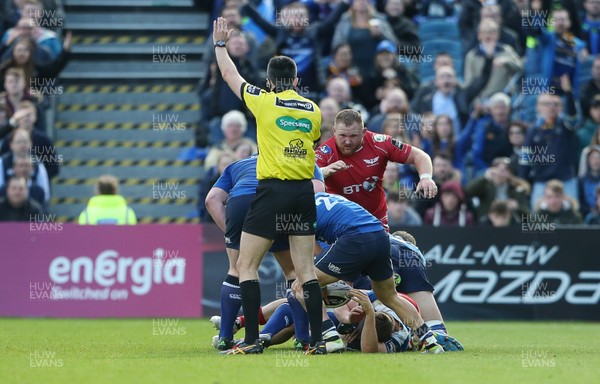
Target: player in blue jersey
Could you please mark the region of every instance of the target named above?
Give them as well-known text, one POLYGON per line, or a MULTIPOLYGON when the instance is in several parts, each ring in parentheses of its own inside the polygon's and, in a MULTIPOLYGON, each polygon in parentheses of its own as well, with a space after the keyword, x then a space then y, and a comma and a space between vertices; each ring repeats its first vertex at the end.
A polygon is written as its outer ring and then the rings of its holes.
MULTIPOLYGON (((356 290, 351 293, 354 301, 328 312, 330 318, 339 331, 345 333, 344 340, 347 344, 347 349, 365 352, 403 352, 414 348, 411 338, 412 330, 404 324, 392 310, 384 306, 371 290, 369 279, 366 277, 367 284, 360 278, 354 281, 354 285, 362 287, 366 296, 356 294, 356 290)), ((394 272, 399 274, 401 278, 396 288, 402 292, 409 292, 409 294, 397 293, 401 300, 407 300, 414 306, 425 321, 435 333, 438 343, 447 351, 460 351, 464 349, 457 340, 448 335, 443 320, 432 293, 433 288, 427 279, 425 271, 425 260, 413 237, 407 232, 399 231, 390 236, 391 247, 390 251, 394 272)), ((294 330, 294 319, 291 308, 287 304, 275 303, 268 304, 269 320, 261 332, 262 335, 270 335, 272 339, 271 344, 278 344, 288 340, 294 330)))
MULTIPOLYGON (((221 316, 219 320, 219 339, 217 345, 218 350, 224 351, 234 347, 233 336, 236 318, 241 306, 241 296, 239 284, 239 275, 236 265, 238 259, 241 234, 245 217, 255 196, 258 183, 256 174, 257 154, 248 158, 237 161, 229 165, 208 193, 205 202, 208 211, 217 225, 224 231, 226 247, 229 261, 229 269, 221 289, 221 316)), ((270 249, 282 268, 284 274, 288 280, 288 286, 295 278, 289 251, 289 245, 287 235, 276 238, 270 249)), ((314 166, 313 187, 315 191, 324 191, 323 176, 318 166, 314 166)))
MULTIPOLYGON (((428 280, 425 269, 427 264, 424 256, 416 244, 415 238, 406 231, 398 231, 390 236, 390 254, 394 273, 399 274, 400 282, 396 287, 397 291, 406 294, 419 304, 422 317, 427 325, 435 332, 438 341, 446 351, 463 351, 463 347, 457 340, 449 336, 440 311, 433 295, 434 288, 428 280)), ((360 278, 354 282, 353 287, 360 289, 371 289, 370 281, 365 278, 360 278)))
MULTIPOLYGON (((412 342, 412 330, 404 324, 393 310, 384 306, 374 295, 372 291, 364 291, 352 289, 348 293, 352 301, 340 307, 326 311, 334 325, 355 323, 351 328, 347 327, 348 331, 344 338, 347 345, 347 350, 358 351, 369 353, 393 353, 414 350, 414 346, 412 342)), ((261 339, 268 340, 268 345, 274 345, 283 343, 290 339, 294 332, 295 326, 293 313, 288 303, 277 300, 264 306, 265 316, 268 320, 265 326, 260 332, 261 339)), ((418 310, 418 305, 404 294, 398 294, 401 300, 406 300, 418 310)))
MULTIPOLYGON (((390 243, 388 235, 380 221, 359 205, 341 196, 325 193, 316 193, 317 218, 316 239, 331 245, 328 249, 316 256, 315 263, 317 277, 322 287, 339 280, 353 281, 363 274, 369 276, 374 293, 385 306, 390 308, 408 325, 412 328, 419 340, 419 344, 427 353, 440 353, 444 350, 437 342, 433 333, 425 323, 413 305, 399 299, 396 293, 390 256, 390 243)), ((298 290, 298 284, 293 284, 297 295, 302 293, 298 290)))

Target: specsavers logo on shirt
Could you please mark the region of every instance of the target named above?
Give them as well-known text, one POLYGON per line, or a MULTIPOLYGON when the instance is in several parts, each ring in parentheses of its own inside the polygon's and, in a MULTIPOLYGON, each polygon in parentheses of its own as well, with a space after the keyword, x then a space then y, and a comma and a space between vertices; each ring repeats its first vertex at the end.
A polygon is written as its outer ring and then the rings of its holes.
POLYGON ((299 130, 300 132, 309 133, 312 129, 312 124, 309 119, 303 118, 296 120, 295 118, 288 116, 283 116, 276 119, 276 123, 278 127, 286 131, 294 131, 299 130))

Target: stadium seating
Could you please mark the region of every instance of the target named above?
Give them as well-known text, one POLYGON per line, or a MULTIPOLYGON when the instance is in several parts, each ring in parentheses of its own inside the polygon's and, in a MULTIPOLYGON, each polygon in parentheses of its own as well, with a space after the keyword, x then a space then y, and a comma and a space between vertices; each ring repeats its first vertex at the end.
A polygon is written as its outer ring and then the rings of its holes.
POLYGON ((452 40, 460 41, 460 33, 457 21, 450 21, 442 19, 429 19, 420 24, 418 33, 421 41, 427 41, 442 38, 452 40))
POLYGON ((592 79, 592 75, 591 71, 593 62, 593 58, 588 58, 588 59, 580 61, 579 66, 579 72, 578 76, 576 80, 578 82, 579 88, 580 90, 584 83, 585 83, 592 79))

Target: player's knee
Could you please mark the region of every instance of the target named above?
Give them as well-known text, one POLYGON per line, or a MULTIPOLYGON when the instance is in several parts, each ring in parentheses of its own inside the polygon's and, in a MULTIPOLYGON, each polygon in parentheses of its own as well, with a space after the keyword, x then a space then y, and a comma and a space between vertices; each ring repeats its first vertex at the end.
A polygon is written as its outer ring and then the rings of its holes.
POLYGON ((236 263, 234 268, 238 271, 241 271, 254 270, 258 267, 253 265, 255 264, 251 262, 253 261, 246 258, 239 258, 236 263))
POLYGON ((385 306, 389 307, 393 307, 394 302, 398 300, 395 294, 394 295, 390 295, 387 293, 377 294, 379 293, 375 292, 377 299, 379 299, 385 306))
POLYGON ((396 307, 399 303, 399 299, 394 291, 390 292, 389 290, 378 291, 374 289, 373 292, 374 290, 375 295, 379 301, 386 306, 392 308, 396 307))

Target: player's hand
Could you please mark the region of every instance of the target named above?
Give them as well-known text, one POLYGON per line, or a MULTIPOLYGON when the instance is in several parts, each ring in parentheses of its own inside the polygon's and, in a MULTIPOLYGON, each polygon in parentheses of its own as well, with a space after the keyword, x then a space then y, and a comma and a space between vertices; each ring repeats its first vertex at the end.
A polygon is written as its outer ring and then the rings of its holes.
POLYGON ((423 190, 424 197, 427 198, 434 198, 437 194, 438 191, 437 186, 433 180, 429 178, 425 178, 421 180, 420 180, 416 188, 416 192, 418 193, 423 190))
POLYGON ((371 314, 375 313, 374 312, 373 306, 367 294, 357 289, 352 289, 348 292, 348 296, 354 301, 360 304, 361 308, 365 315, 371 314))
POLYGON ((225 18, 219 16, 213 23, 213 42, 215 45, 217 41, 223 41, 227 42, 230 38, 233 32, 233 29, 228 30, 227 26, 227 22, 225 18))
POLYGON ((350 312, 348 316, 348 318, 351 324, 356 324, 360 322, 365 316, 365 314, 361 306, 355 306, 350 312))
POLYGON ((349 167, 344 161, 340 160, 337 161, 323 168, 322 171, 325 178, 330 176, 341 170, 345 170, 349 168, 349 167))

